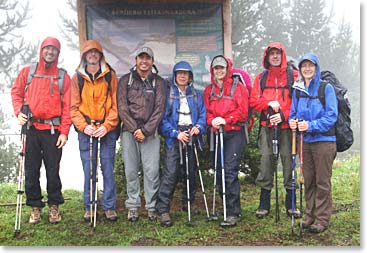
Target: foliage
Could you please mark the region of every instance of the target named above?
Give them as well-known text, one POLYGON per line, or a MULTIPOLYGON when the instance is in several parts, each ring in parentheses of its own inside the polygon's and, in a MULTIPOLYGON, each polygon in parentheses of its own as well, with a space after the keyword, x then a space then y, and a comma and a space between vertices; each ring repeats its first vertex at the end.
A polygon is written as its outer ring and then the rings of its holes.
POLYGON ((58 26, 61 34, 67 42, 67 45, 70 49, 75 50, 79 50, 79 38, 78 25, 76 11, 77 11, 76 0, 67 0, 67 4, 71 12, 75 14, 73 17, 73 15, 69 15, 65 16, 64 13, 59 12, 59 17, 61 20, 62 24, 58 26))
MULTIPOLYGON (((29 207, 23 208, 21 235, 17 238, 13 238, 14 230, 15 206, 0 206, 0 245, 7 246, 160 246, 302 246, 360 246, 360 156, 354 156, 344 160, 335 160, 332 179, 333 191, 333 213, 330 228, 321 234, 313 234, 305 230, 301 240, 298 236, 298 229, 296 237, 291 235, 291 219, 285 215, 285 209, 281 208, 280 222, 276 223, 274 209, 275 195, 272 191, 272 208, 269 216, 263 219, 257 219, 254 214, 258 204, 259 188, 245 182, 241 180, 241 196, 242 218, 237 227, 226 229, 219 227, 218 224, 223 217, 219 215, 219 222, 207 222, 203 202, 199 203, 201 213, 192 215, 193 226, 187 226, 187 212, 178 211, 175 207, 180 201, 180 193, 176 191, 171 210, 174 225, 169 228, 161 227, 158 222, 154 223, 148 221, 146 212, 141 208, 139 222, 133 223, 126 220, 126 211, 120 201, 118 206, 119 219, 114 223, 106 221, 100 209, 96 230, 94 234, 88 223, 84 222, 82 218, 84 213, 82 193, 68 190, 64 192, 64 197, 70 198, 61 207, 63 219, 59 224, 51 225, 47 223, 47 208, 43 208, 43 218, 40 224, 32 225, 28 223, 29 207)), ((16 198, 16 185, 0 184, 0 203, 14 202, 16 198)), ((281 186, 279 190, 280 207, 284 206, 285 191, 281 186)), ((211 206, 212 201, 211 189, 207 188, 207 203, 211 206)), ((217 206, 220 212, 222 203, 219 198, 217 206)), ((280 180, 282 180, 282 173, 278 173, 280 180)), ((196 199, 202 201, 198 194, 196 199)))
POLYGON ((37 54, 37 48, 29 43, 26 43, 25 39, 21 34, 21 29, 25 27, 25 22, 30 19, 29 12, 29 7, 28 0, 23 7, 18 1, 12 1, 4 0, 0 2, 0 17, 1 15, 0 34, 0 90, 2 91, 11 85, 17 72, 25 63, 29 63, 37 54))
POLYGON ((15 180, 16 176, 16 169, 19 165, 19 161, 17 157, 17 146, 13 143, 9 143, 6 139, 6 137, 0 137, 0 183, 3 182, 12 182, 15 180))

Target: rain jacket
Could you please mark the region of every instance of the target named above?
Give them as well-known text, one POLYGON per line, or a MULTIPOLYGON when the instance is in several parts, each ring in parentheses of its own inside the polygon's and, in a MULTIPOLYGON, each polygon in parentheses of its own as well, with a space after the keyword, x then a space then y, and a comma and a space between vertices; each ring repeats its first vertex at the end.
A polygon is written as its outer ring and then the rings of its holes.
MULTIPOLYGON (((276 100, 280 103, 281 116, 283 121, 280 125, 281 128, 289 128, 288 120, 290 111, 291 103, 291 94, 289 94, 289 89, 285 88, 273 89, 271 88, 261 91, 260 82, 262 72, 255 77, 253 89, 251 90, 250 99, 249 98, 250 105, 254 110, 262 113, 262 115, 266 115, 268 108, 268 103, 272 101, 276 100)), ((263 55, 262 65, 268 72, 265 86, 273 86, 284 87, 288 86, 287 77, 287 60, 286 53, 285 49, 281 43, 277 42, 273 42, 268 45, 265 49, 263 55), (276 48, 280 49, 282 53, 281 60, 281 67, 270 67, 270 63, 268 61, 268 57, 267 55, 271 48, 276 48)), ((262 127, 266 125, 266 120, 262 118, 261 123, 262 127)), ((298 71, 294 71, 294 80, 296 80, 298 75, 298 71)), ((271 127, 271 124, 269 123, 268 127, 271 127)))
POLYGON ((186 62, 181 61, 174 66, 173 70, 172 81, 170 87, 173 91, 174 98, 170 98, 171 94, 170 90, 167 90, 167 94, 166 107, 165 111, 160 127, 162 134, 165 138, 166 145, 170 148, 174 145, 175 141, 177 141, 177 137, 179 133, 178 129, 179 115, 178 111, 180 110, 179 88, 178 87, 175 80, 175 74, 178 69, 189 69, 191 78, 190 82, 186 88, 186 96, 189 106, 192 125, 197 127, 200 131, 199 138, 199 142, 201 138, 201 135, 205 133, 206 127, 206 111, 203 99, 202 94, 195 90, 198 97, 194 98, 193 93, 193 74, 192 67, 186 62))
POLYGON ((308 129, 304 136, 303 140, 306 142, 336 141, 336 135, 325 135, 323 134, 332 128, 337 120, 338 112, 338 105, 334 87, 329 82, 325 87, 325 107, 318 98, 310 98, 306 96, 318 96, 318 91, 321 81, 321 75, 319 59, 315 54, 305 54, 300 59, 299 69, 302 61, 309 60, 316 63, 316 70, 314 78, 310 82, 309 87, 305 86, 300 72, 300 79, 295 82, 292 100, 292 105, 289 119, 296 119, 308 121, 308 129), (296 90, 300 90, 299 99, 297 97, 296 90))
MULTIPOLYGON (((28 75, 30 71, 30 66, 27 66, 22 69, 18 75, 12 87, 11 92, 13 107, 15 115, 18 116, 24 103, 27 103, 32 113, 32 118, 36 119, 49 120, 57 117, 61 117, 61 124, 58 126, 54 126, 61 134, 68 135, 71 124, 70 111, 69 112, 70 107, 71 81, 69 75, 65 73, 64 78, 62 102, 58 85, 58 78, 59 68, 57 67, 58 63, 58 55, 53 63, 46 69, 46 63, 43 59, 42 54, 42 49, 47 46, 54 46, 60 52, 61 45, 57 39, 52 37, 47 37, 42 43, 40 48, 39 59, 35 73, 39 75, 53 76, 51 85, 51 78, 33 77, 26 91, 25 90, 28 75)), ((51 129, 51 125, 47 123, 32 122, 34 127, 39 130, 47 130, 51 129)))
POLYGON ((91 120, 99 120, 103 121, 103 125, 108 132, 112 130, 117 126, 119 121, 118 117, 116 96, 117 90, 117 78, 115 72, 111 70, 105 59, 102 48, 99 42, 95 40, 87 40, 83 46, 81 54, 81 61, 72 79, 72 87, 71 106, 70 111, 73 124, 79 131, 84 132, 85 127, 88 125, 86 118, 87 117, 91 120), (92 81, 86 71, 85 53, 92 49, 96 49, 102 54, 100 62, 101 73, 92 81), (111 72, 111 89, 107 93, 108 87, 108 83, 105 78, 108 72, 111 72), (84 79, 84 83, 81 94, 80 96, 80 91, 78 78, 78 74, 84 79))
MULTIPOLYGON (((226 123, 223 129, 227 131, 236 130, 238 131, 246 121, 248 116, 248 94, 247 90, 243 84, 239 82, 233 94, 232 100, 224 97, 220 98, 216 96, 211 96, 211 90, 215 94, 219 96, 221 92, 214 79, 213 69, 211 64, 210 70, 212 83, 207 86, 204 91, 204 100, 206 107, 207 112, 206 117, 207 121, 207 125, 211 125, 212 120, 217 117, 223 117, 226 123)), ((222 94, 224 96, 230 96, 230 92, 233 84, 232 75, 233 70, 232 67, 232 61, 226 57, 227 65, 227 73, 224 79, 222 94)))
MULTIPOLYGON (((135 66, 129 70, 130 72, 121 77, 119 81, 117 97, 118 101, 118 111, 120 118, 123 122, 123 131, 128 131, 133 134, 136 130, 141 129, 143 133, 146 137, 156 133, 163 116, 165 108, 166 94, 166 84, 163 78, 156 73, 151 72, 145 81, 142 80, 137 71, 135 66)), ((152 66, 156 69, 154 65, 152 66)))

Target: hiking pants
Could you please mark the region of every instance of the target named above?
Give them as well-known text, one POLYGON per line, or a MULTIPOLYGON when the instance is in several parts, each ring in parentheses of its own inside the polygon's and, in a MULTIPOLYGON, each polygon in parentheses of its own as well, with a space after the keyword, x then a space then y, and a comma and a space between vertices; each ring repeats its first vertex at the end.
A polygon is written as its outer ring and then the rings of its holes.
MULTIPOLYGON (((242 127, 240 131, 224 131, 224 169, 225 177, 226 205, 227 217, 232 216, 237 216, 237 217, 241 214, 240 197, 240 184, 238 179, 239 167, 242 157, 243 152, 245 147, 245 135, 242 127)), ((218 135, 218 146, 217 153, 218 151, 217 170, 217 182, 217 188, 219 192, 221 197, 223 196, 222 177, 221 156, 220 138, 218 135)))
MULTIPOLYGON (((178 181, 182 181, 183 185, 184 185, 182 193, 182 203, 185 204, 187 203, 186 170, 185 151, 183 147, 182 152, 182 160, 184 164, 180 165, 180 156, 179 141, 175 141, 174 147, 170 148, 166 146, 165 155, 165 166, 162 177, 158 193, 157 206, 157 210, 159 214, 165 213, 169 213, 170 209, 170 203, 171 203, 175 188, 178 181)), ((194 154, 192 146, 188 146, 189 172, 190 204, 195 200, 196 187, 195 166, 194 154)))
POLYGON ((331 183, 332 169, 332 165, 337 153, 336 152, 336 142, 323 142, 307 143, 303 142, 303 171, 305 191, 306 211, 306 215, 314 218, 315 222, 327 227, 329 226, 330 219, 332 212, 332 187, 331 183))
POLYGON ((50 130, 38 130, 31 126, 27 134, 26 145, 25 168, 25 183, 26 205, 34 207, 43 207, 46 205, 42 201, 43 196, 42 196, 40 184, 40 169, 43 160, 45 166, 47 183, 47 191, 48 205, 58 205, 64 203, 64 199, 61 192, 62 186, 59 174, 59 167, 62 154, 62 149, 58 149, 56 145, 59 135, 59 133, 56 129, 55 134, 51 134, 50 130))
MULTIPOLYGON (((116 210, 116 189, 114 175, 114 167, 116 143, 118 136, 118 130, 115 129, 109 132, 100 139, 100 167, 102 171, 103 181, 102 207, 104 211, 109 210, 116 210)), ((78 135, 80 155, 83 167, 84 175, 84 207, 88 212, 90 209, 90 136, 78 131, 78 135)), ((93 138, 92 151, 93 184, 92 193, 92 199, 95 200, 95 193, 96 171, 99 172, 97 166, 97 150, 98 142, 97 138, 93 138)))
MULTIPOLYGON (((275 161, 273 153, 273 148, 272 143, 273 133, 274 129, 261 126, 259 137, 259 146, 261 154, 260 170, 256 179, 256 183, 262 188, 269 190, 273 189, 274 181, 275 161)), ((290 129, 279 129, 278 152, 279 152, 283 169, 283 177, 284 179, 283 184, 286 189, 292 189, 292 157, 291 153, 292 141, 292 133, 290 129)), ((297 179, 296 181, 296 187, 298 187, 297 179)), ((296 172, 294 177, 297 178, 296 172)))
POLYGON ((150 211, 155 211, 156 202, 159 185, 159 172, 160 150, 160 140, 158 135, 148 136, 143 142, 139 142, 135 139, 133 134, 125 130, 122 135, 122 156, 124 164, 126 179, 128 199, 124 202, 127 209, 137 209, 141 206, 139 172, 141 163, 143 169, 144 181, 145 208, 150 211))

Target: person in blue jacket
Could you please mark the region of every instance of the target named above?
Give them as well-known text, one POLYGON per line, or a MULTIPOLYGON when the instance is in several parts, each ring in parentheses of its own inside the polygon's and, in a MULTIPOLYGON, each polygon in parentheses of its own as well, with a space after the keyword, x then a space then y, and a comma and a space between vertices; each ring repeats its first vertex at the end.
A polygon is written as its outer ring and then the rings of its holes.
MULTIPOLYGON (((190 144, 197 141, 200 146, 202 142, 202 136, 205 132, 206 126, 206 111, 202 96, 194 87, 193 72, 191 65, 187 62, 181 61, 176 63, 173 69, 173 75, 171 84, 167 93, 166 107, 164 115, 160 125, 161 132, 165 139, 165 165, 158 193, 156 208, 160 216, 160 222, 162 226, 171 226, 172 222, 169 213, 170 209, 170 205, 176 185, 181 178, 186 178, 186 170, 181 170, 179 161, 183 161, 183 168, 186 168, 184 150, 185 144, 188 148, 189 166, 189 181, 190 203, 191 206, 195 198, 196 189, 195 178, 195 168, 193 146, 190 144)), ((185 183, 182 195, 182 202, 184 206, 187 201, 187 191, 185 183)))
POLYGON ((297 129, 304 133, 303 142, 303 170, 306 206, 305 215, 301 222, 304 228, 309 228, 310 232, 319 233, 327 229, 329 225, 332 212, 332 188, 331 183, 332 169, 332 165, 337 153, 336 148, 336 139, 334 126, 337 119, 338 111, 336 94, 332 85, 328 82, 325 87, 325 105, 323 105, 318 96, 318 91, 321 84, 321 77, 319 58, 314 54, 310 53, 302 56, 299 62, 299 67, 300 79, 295 82, 294 87, 290 117, 289 122, 291 129, 297 129))

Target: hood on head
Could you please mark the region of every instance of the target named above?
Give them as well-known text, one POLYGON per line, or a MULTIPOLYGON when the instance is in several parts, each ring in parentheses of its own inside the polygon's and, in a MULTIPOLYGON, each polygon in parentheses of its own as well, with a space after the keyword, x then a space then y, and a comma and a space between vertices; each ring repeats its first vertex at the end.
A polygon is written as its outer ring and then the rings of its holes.
POLYGON ((315 65, 316 63, 316 68, 315 75, 313 79, 316 80, 316 81, 321 79, 321 75, 320 64, 318 57, 315 54, 311 53, 306 53, 308 54, 305 54, 300 57, 298 66, 299 68, 299 76, 303 79, 301 71, 301 65, 303 61, 307 60, 313 62, 315 65))
POLYGON ((92 49, 94 49, 98 50, 101 54, 101 64, 102 68, 104 68, 105 62, 105 60, 102 46, 101 45, 97 40, 89 40, 85 41, 81 50, 81 58, 79 66, 79 70, 80 72, 84 72, 84 69, 86 65, 85 57, 85 53, 92 49))
POLYGON ((193 71, 191 66, 188 62, 184 61, 180 61, 174 65, 172 79, 173 77, 173 83, 176 83, 175 79, 176 75, 176 72, 180 70, 189 71, 190 75, 189 86, 193 81, 193 71))
POLYGON ((59 52, 54 62, 51 63, 50 67, 48 67, 49 70, 57 68, 59 55, 60 54, 61 46, 59 40, 53 37, 46 37, 41 44, 39 55, 39 63, 41 63, 39 67, 36 67, 42 71, 45 69, 46 69, 46 64, 43 59, 42 55, 42 51, 44 47, 48 46, 52 46, 56 48, 58 51, 59 52))
POLYGON ((262 64, 265 69, 269 69, 270 68, 270 64, 268 60, 268 54, 272 48, 276 48, 280 50, 282 55, 281 58, 281 64, 280 68, 285 69, 286 69, 287 64, 287 60, 286 53, 284 46, 279 42, 272 42, 264 49, 263 58, 262 64))
POLYGON ((224 79, 224 82, 228 81, 227 80, 232 78, 233 69, 233 65, 232 60, 222 55, 218 55, 214 57, 211 63, 210 67, 211 79, 212 83, 215 83, 213 71, 213 62, 215 63, 217 61, 216 58, 224 58, 227 63, 227 73, 224 79))

